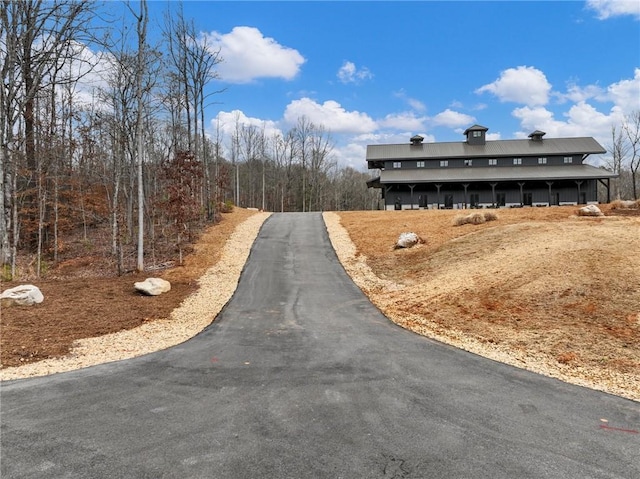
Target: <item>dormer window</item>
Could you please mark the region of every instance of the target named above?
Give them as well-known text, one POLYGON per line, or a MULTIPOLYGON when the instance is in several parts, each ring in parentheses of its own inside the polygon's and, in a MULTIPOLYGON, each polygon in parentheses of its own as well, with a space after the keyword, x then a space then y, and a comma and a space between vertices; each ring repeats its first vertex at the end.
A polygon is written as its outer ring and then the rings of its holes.
POLYGON ((536 130, 527 136, 533 141, 541 141, 543 140, 543 136, 547 134, 546 133, 542 131, 538 130, 536 130))
POLYGON ((448 167, 448 160, 440 160, 440 167, 448 167))
POLYGON ((465 159, 464 162, 464 166, 472 166, 472 164, 473 160, 471 159, 465 159))
POLYGON ((488 130, 488 128, 476 124, 468 128, 464 133, 467 139, 467 143, 470 145, 484 145, 486 140, 486 133, 488 130))
POLYGON ((424 139, 425 138, 419 135, 414 135, 410 140, 412 146, 420 146, 422 143, 424 139))
POLYGON ((393 168, 401 168, 401 162, 397 161, 395 162, 393 162, 393 168))

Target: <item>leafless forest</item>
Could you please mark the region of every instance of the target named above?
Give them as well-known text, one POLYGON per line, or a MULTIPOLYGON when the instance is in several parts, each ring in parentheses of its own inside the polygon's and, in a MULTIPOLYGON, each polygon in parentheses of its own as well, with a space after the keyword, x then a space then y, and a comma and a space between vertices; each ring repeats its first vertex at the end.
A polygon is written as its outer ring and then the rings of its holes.
POLYGON ((19 261, 27 261, 37 277, 57 263, 71 240, 84 242, 87 249, 100 248, 99 254, 110 258, 115 274, 130 269, 144 270, 151 251, 180 252, 207 225, 219 220, 220 214, 234 205, 276 211, 356 210, 377 208, 377 191, 366 190, 367 173, 336 165, 330 129, 302 117, 288 132, 269 136, 264 129, 236 123, 232 137, 207 131, 205 108, 224 96, 216 69, 223 58, 200 38, 191 20, 175 14, 162 19, 162 40, 152 45, 148 37, 149 20, 146 0, 127 3, 126 18, 97 19, 95 3, 81 0, 21 1, 3 0, 0 16, 0 176, 3 182, 0 197, 0 248, 2 280, 20 280, 19 261), (102 79, 89 90, 85 87, 95 77, 102 79), (102 242, 95 245, 95 232, 100 231, 102 242))

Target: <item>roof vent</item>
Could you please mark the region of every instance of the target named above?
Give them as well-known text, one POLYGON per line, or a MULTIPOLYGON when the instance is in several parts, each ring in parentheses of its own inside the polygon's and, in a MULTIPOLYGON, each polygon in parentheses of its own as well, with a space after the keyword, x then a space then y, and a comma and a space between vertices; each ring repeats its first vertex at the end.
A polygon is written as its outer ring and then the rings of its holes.
POLYGON ((477 124, 466 129, 464 133, 467 139, 467 143, 471 145, 484 145, 486 141, 486 133, 488 130, 488 128, 477 124))
POLYGON ((425 138, 419 135, 414 135, 410 140, 412 145, 416 146, 417 145, 421 145, 424 139, 425 138))
POLYGON ((542 141, 543 138, 542 137, 547 133, 539 130, 536 130, 527 136, 533 141, 542 141))

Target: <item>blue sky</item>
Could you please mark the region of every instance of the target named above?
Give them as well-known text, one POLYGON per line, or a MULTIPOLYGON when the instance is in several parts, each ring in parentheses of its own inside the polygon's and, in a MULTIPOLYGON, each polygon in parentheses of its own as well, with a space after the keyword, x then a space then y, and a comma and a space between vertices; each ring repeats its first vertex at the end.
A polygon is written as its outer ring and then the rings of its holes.
MULTIPOLYGON (((412 135, 421 134, 428 141, 463 141, 462 131, 476 122, 489 128, 489 139, 523 138, 536 128, 547 132, 547 137, 570 136, 593 136, 607 147, 612 125, 619 125, 624 115, 640 108, 640 2, 619 0, 582 1, 392 1, 302 2, 184 1, 184 18, 192 18, 196 28, 212 48, 219 49, 224 61, 217 66, 220 79, 210 85, 211 90, 226 89, 206 111, 211 132, 218 121, 223 131, 230 131, 235 120, 265 128, 268 132, 289 130, 301 115, 329 129, 335 146, 334 155, 339 164, 364 169, 366 144, 407 142, 412 135)), ((150 1, 151 30, 157 32, 164 10, 178 7, 177 2, 150 1)))

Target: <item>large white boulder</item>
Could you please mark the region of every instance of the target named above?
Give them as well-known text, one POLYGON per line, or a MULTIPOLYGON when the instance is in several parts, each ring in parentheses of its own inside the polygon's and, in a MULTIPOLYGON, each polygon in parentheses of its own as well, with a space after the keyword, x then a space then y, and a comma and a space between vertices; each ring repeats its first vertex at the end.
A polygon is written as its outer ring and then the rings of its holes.
POLYGON ((579 209, 578 211, 578 215, 581 216, 602 216, 604 215, 600 209, 594 204, 590 204, 579 209))
POLYGON ((20 285, 6 290, 0 294, 0 299, 7 300, 7 304, 26 305, 31 305, 41 303, 44 301, 44 296, 38 287, 33 285, 20 285))
POLYGON ((410 232, 405 232, 400 234, 395 247, 396 249, 401 248, 410 248, 419 243, 420 239, 416 233, 410 232))
POLYGON ((171 287, 170 282, 161 278, 148 278, 141 282, 135 282, 134 286, 136 290, 146 295, 154 296, 159 295, 165 292, 170 291, 171 287))

